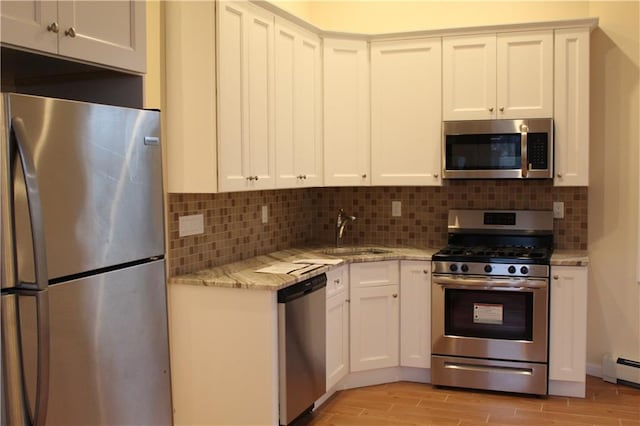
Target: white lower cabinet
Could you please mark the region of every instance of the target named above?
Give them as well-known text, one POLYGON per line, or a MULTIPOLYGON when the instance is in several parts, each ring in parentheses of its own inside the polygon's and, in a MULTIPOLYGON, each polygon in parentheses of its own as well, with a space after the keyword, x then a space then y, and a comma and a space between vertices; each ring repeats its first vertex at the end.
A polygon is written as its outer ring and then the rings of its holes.
POLYGON ((327 272, 326 330, 326 389, 329 390, 334 386, 349 373, 349 283, 348 266, 345 265, 327 272))
POLYGON ((550 394, 584 397, 586 374, 586 334, 587 312, 587 268, 578 266, 551 266, 550 311, 549 366, 550 394))
POLYGON ((407 367, 430 368, 431 352, 431 261, 400 261, 400 365, 407 367))
POLYGON ((350 363, 352 372, 399 366, 399 261, 384 261, 377 262, 355 264, 351 265, 350 276, 351 311, 350 332, 350 363))

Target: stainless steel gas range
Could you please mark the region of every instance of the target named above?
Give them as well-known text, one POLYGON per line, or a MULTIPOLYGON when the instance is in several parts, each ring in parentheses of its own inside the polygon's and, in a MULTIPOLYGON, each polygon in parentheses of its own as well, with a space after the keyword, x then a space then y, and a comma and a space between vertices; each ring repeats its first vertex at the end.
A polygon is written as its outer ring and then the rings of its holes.
POLYGON ((515 210, 511 211, 479 210, 450 210, 448 220, 448 245, 433 256, 432 295, 432 384, 450 386, 545 395, 548 387, 548 315, 550 260, 553 248, 553 211, 515 210))

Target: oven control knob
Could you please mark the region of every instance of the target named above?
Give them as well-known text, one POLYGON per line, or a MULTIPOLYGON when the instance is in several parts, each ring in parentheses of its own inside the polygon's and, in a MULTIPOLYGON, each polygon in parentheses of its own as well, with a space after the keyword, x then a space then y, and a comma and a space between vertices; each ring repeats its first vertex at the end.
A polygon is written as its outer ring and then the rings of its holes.
POLYGON ((488 273, 492 272, 492 266, 490 265, 485 265, 484 270, 487 274, 488 273))
POLYGON ((469 269, 468 265, 464 264, 461 267, 461 271, 467 273, 469 269))
POLYGON ((509 266, 508 268, 508 272, 512 274, 516 272, 516 268, 513 266, 509 266))
POLYGON ((458 269, 458 268, 457 264, 452 264, 449 266, 449 270, 452 272, 456 272, 458 269))
POLYGON ((528 267, 524 266, 522 266, 520 270, 521 273, 523 274, 527 274, 529 271, 528 267))

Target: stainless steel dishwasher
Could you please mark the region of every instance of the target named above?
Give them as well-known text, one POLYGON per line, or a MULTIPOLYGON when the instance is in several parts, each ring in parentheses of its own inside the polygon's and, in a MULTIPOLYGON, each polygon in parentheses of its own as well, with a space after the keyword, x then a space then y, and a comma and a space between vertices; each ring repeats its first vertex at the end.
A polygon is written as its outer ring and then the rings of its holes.
POLYGON ((279 417, 281 425, 287 425, 303 414, 311 411, 316 400, 326 392, 326 285, 327 279, 325 273, 278 291, 278 311, 279 375, 279 417))

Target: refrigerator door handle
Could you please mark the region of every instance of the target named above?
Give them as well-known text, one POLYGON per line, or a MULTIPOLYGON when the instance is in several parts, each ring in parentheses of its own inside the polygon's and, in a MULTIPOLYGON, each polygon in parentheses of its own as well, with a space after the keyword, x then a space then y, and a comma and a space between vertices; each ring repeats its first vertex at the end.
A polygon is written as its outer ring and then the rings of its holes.
POLYGON ((11 121, 11 127, 12 127, 22 166, 25 182, 30 220, 35 271, 35 283, 28 283, 20 282, 19 288, 37 290, 46 290, 48 283, 48 279, 46 255, 46 249, 42 209, 34 160, 29 144, 26 143, 27 139, 27 134, 23 120, 19 117, 14 117, 11 121))
POLYGON ((19 290, 16 292, 2 296, 2 330, 3 368, 7 385, 4 390, 7 406, 7 424, 41 426, 45 425, 49 398, 50 350, 49 307, 49 299, 48 290, 40 291, 19 290), (18 296, 23 297, 35 297, 36 307, 37 339, 37 366, 35 406, 33 416, 29 417, 29 410, 24 383, 24 368, 22 360, 22 353, 18 307, 18 296))

